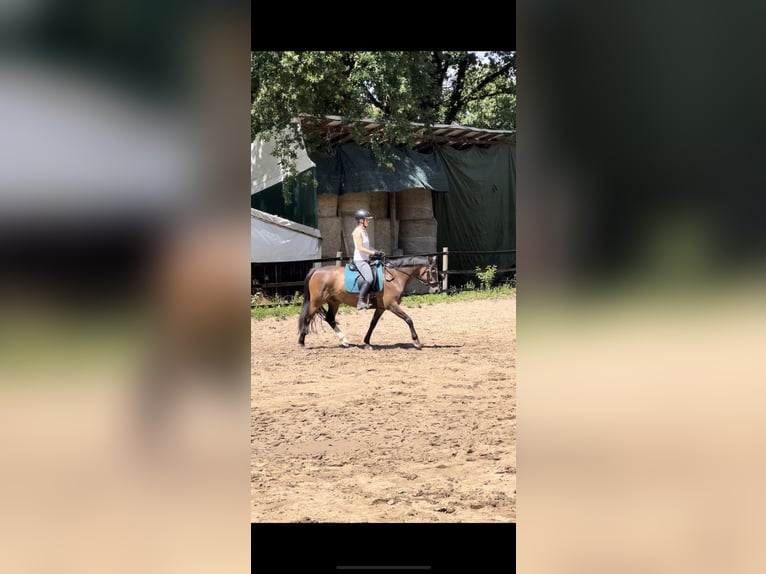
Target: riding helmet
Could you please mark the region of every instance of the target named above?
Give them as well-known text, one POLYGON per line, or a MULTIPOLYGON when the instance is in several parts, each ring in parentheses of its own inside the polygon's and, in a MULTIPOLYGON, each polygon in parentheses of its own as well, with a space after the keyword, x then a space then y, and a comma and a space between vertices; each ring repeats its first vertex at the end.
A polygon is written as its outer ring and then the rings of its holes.
POLYGON ((371 213, 367 210, 363 209, 360 209, 356 211, 354 216, 357 221, 363 219, 372 219, 373 217, 371 213))

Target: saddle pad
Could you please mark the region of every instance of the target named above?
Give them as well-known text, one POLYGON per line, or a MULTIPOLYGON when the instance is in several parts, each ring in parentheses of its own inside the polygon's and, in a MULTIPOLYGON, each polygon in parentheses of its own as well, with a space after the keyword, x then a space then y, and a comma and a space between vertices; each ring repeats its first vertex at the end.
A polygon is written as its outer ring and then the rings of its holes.
MULTIPOLYGON (((344 282, 344 288, 349 293, 359 293, 359 286, 356 280, 360 277, 360 276, 357 270, 351 271, 348 264, 345 265, 344 282)), ((373 285, 370 292, 377 292, 381 291, 380 285, 381 287, 383 284, 383 273, 382 266, 373 266, 374 275, 377 275, 377 280, 373 282, 373 285)))

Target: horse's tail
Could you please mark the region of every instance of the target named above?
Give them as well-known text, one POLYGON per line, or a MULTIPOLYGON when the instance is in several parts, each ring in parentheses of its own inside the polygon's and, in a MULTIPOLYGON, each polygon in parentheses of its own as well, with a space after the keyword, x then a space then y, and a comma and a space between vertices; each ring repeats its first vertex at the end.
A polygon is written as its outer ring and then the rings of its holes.
POLYGON ((308 319, 310 303, 310 288, 309 286, 310 280, 317 268, 313 268, 309 270, 304 281, 304 300, 298 321, 299 333, 305 335, 308 330, 308 319))

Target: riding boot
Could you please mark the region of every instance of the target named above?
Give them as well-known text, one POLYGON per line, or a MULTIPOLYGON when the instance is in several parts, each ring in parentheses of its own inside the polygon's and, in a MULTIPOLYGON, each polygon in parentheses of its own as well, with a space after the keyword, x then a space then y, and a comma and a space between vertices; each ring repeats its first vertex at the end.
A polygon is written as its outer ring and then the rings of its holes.
POLYGON ((368 294, 371 287, 371 283, 364 281, 360 288, 358 301, 357 306, 357 310, 362 310, 369 309, 371 306, 368 301, 368 294))

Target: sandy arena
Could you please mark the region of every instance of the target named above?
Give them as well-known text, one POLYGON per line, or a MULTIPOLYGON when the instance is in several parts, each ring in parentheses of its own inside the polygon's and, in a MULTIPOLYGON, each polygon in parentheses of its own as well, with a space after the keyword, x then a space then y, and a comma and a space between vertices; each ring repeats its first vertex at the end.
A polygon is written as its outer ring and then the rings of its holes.
POLYGON ((251 522, 516 522, 516 297, 509 296, 497 299, 451 302, 404 309, 411 317, 424 349, 413 349, 406 323, 388 311, 382 316, 372 336, 372 351, 361 346, 372 315, 370 311, 341 312, 337 321, 353 347, 344 348, 326 323, 307 336, 305 349, 297 344, 297 317, 251 321, 251 417, 252 421, 251 522))

